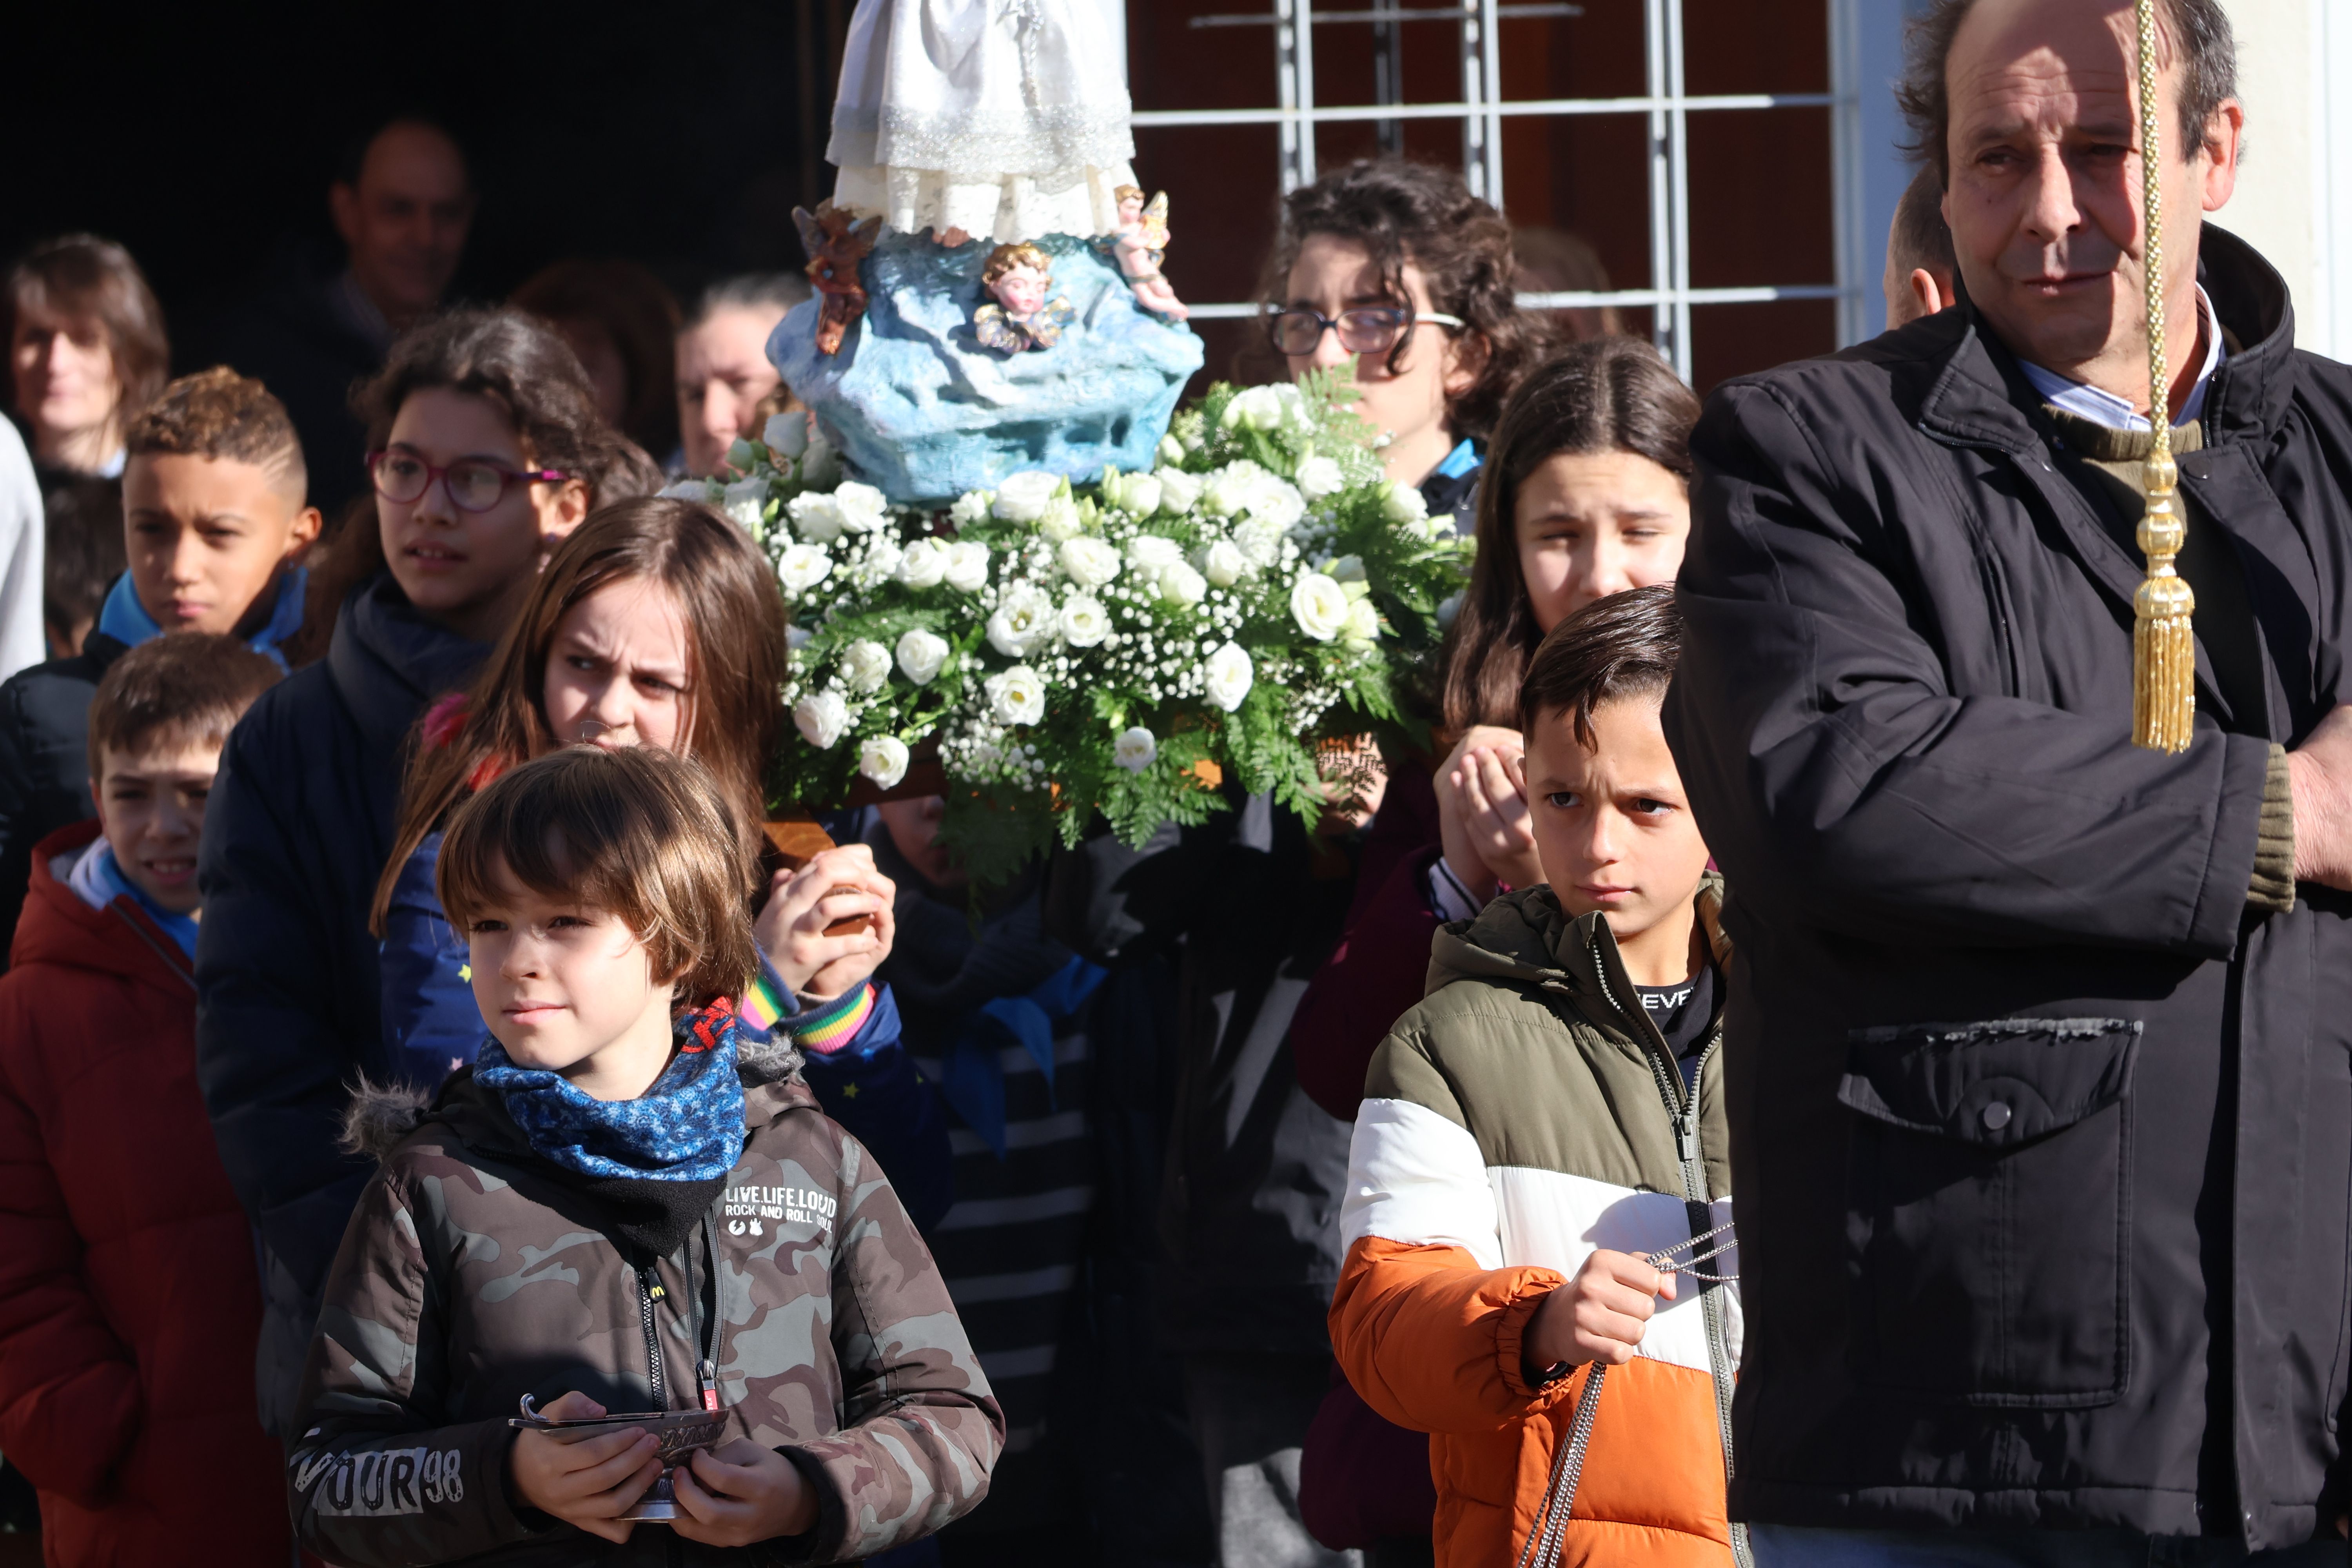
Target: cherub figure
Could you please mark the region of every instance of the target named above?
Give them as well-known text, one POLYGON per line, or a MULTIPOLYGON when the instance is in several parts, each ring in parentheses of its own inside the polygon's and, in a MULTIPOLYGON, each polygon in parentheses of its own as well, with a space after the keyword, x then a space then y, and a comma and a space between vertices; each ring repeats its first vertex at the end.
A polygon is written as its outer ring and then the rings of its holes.
POLYGON ((1009 353, 1052 347, 1076 313, 1065 298, 1047 298, 1052 287, 1051 259, 1039 247, 1023 242, 997 246, 982 268, 982 281, 995 300, 977 308, 973 321, 975 336, 982 346, 1009 353))
POLYGON ((1115 232, 1114 249, 1121 272, 1128 279, 1135 300, 1141 309, 1181 322, 1189 317, 1189 309, 1179 300, 1161 270, 1170 237, 1167 222, 1169 197, 1163 190, 1146 205, 1142 190, 1129 184, 1116 187, 1119 226, 1115 232))
POLYGON ((793 215, 811 259, 805 270, 823 300, 815 341, 820 353, 837 354, 848 328, 863 317, 868 299, 859 279, 859 263, 871 250, 882 226, 880 217, 871 217, 858 224, 829 200, 820 203, 814 214, 796 206, 793 215))

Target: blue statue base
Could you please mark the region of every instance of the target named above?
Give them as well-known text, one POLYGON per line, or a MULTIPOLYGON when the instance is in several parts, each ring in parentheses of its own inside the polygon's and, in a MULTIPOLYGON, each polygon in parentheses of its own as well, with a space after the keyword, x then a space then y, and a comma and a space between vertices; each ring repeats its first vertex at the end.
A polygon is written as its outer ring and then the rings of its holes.
POLYGON ((1190 329, 1141 310, 1112 261, 1090 241, 1056 235, 1035 242, 1053 258, 1053 297, 1067 300, 1075 318, 1052 347, 1009 354, 980 346, 973 333, 972 312, 990 299, 979 279, 992 246, 978 240, 950 250, 929 239, 885 231, 860 268, 869 307, 834 356, 815 349, 819 300, 798 306, 774 330, 766 351, 786 384, 812 409, 854 475, 907 504, 943 504, 969 490, 993 489, 1013 472, 1038 468, 1087 482, 1109 464, 1126 471, 1149 469, 1183 387, 1203 363, 1203 344, 1190 329))

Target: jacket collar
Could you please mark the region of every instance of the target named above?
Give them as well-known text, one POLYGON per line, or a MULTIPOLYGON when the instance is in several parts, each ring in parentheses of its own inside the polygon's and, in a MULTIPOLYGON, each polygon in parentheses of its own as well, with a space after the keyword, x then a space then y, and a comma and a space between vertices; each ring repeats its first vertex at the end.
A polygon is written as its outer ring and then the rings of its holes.
MULTIPOLYGON (((1568 917, 1549 886, 1538 886, 1497 898, 1466 926, 1442 928, 1434 940, 1427 988, 1432 993, 1451 980, 1471 977, 1514 980, 1573 996, 1591 1009, 1615 1012, 1628 1033, 1638 1027, 1626 1011, 1627 985, 1612 937, 1601 913, 1568 917)), ((1718 969, 1728 964, 1732 945, 1720 922, 1725 884, 1719 874, 1708 872, 1696 893, 1698 919, 1718 969)))
MULTIPOLYGON (((2209 384, 2202 418, 2207 447, 2263 439, 2284 422, 2293 395, 2294 357, 2292 305, 2284 279, 2245 241, 2208 223, 2201 230, 2199 275, 2221 323, 2242 346, 2224 360, 2209 384)), ((1988 329, 1963 290, 1959 308, 1933 320, 1951 341, 1935 360, 1934 380, 1922 405, 1920 423, 1926 433, 1956 445, 1989 447, 2017 455, 2041 445, 2042 437, 2029 412, 2042 403, 2011 353, 1988 329)))
POLYGON ((336 689, 367 737, 390 747, 398 747, 420 711, 433 699, 467 683, 489 652, 488 646, 463 638, 413 608, 389 572, 362 584, 344 603, 334 627, 326 661, 336 689))
POLYGON ((77 854, 98 837, 100 825, 92 819, 61 828, 45 837, 33 848, 30 884, 10 955, 12 965, 43 963, 140 980, 173 991, 194 991, 193 966, 176 942, 129 899, 117 897, 105 910, 90 908, 52 868, 58 858, 77 854))

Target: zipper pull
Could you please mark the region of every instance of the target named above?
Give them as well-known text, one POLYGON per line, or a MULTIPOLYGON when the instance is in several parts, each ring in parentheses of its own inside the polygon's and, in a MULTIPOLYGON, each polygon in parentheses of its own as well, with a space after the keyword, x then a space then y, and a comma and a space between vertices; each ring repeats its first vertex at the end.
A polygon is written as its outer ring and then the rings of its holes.
POLYGON ((1685 1163, 1697 1162, 1700 1158, 1700 1152, 1696 1116, 1677 1125, 1677 1132, 1679 1158, 1685 1163))
POLYGON ((702 1409, 716 1412, 719 1407, 719 1394, 715 1384, 715 1369, 711 1361, 706 1357, 698 1363, 698 1375, 700 1385, 702 1409))

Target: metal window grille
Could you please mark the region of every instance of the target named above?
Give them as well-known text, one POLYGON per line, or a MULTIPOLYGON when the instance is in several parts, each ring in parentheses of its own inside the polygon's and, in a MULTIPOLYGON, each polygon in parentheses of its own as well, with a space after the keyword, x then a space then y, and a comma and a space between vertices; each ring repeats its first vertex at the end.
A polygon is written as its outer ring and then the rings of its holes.
MULTIPOLYGON (((1272 27, 1276 61, 1277 105, 1265 109, 1138 111, 1132 119, 1138 128, 1256 124, 1278 126, 1282 189, 1286 193, 1316 178, 1316 126, 1331 122, 1375 121, 1384 150, 1401 146, 1400 124, 1406 119, 1457 119, 1463 123, 1463 169, 1469 189, 1506 211, 1501 128, 1505 116, 1643 115, 1648 122, 1650 287, 1604 291, 1522 292, 1518 302, 1533 310, 1612 305, 1648 308, 1657 347, 1686 382, 1693 377, 1691 308, 1698 305, 1795 300, 1845 300, 1857 290, 1836 284, 1695 288, 1691 283, 1686 127, 1689 114, 1715 111, 1842 106, 1835 93, 1687 94, 1685 89, 1682 0, 1644 0, 1645 94, 1640 97, 1504 100, 1500 91, 1498 23, 1517 16, 1575 16, 1581 5, 1476 0, 1448 8, 1408 6, 1397 0, 1380 0, 1364 9, 1314 9, 1312 0, 1272 0, 1271 11, 1193 17, 1193 28, 1272 27), (1324 106, 1315 97, 1314 28, 1366 24, 1374 27, 1375 104, 1324 106), (1402 28, 1451 21, 1457 30, 1462 87, 1458 102, 1405 103, 1402 92, 1402 28)), ((1248 318, 1259 309, 1247 301, 1192 305, 1195 318, 1248 318)))

